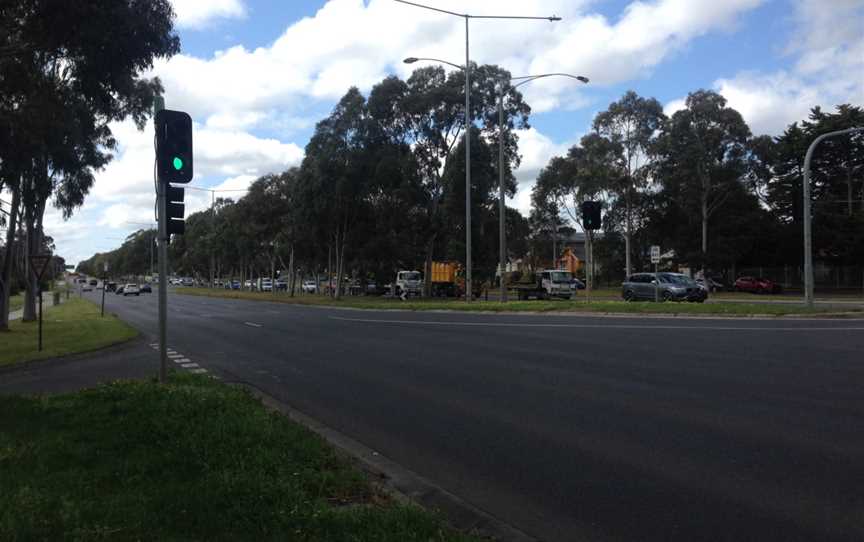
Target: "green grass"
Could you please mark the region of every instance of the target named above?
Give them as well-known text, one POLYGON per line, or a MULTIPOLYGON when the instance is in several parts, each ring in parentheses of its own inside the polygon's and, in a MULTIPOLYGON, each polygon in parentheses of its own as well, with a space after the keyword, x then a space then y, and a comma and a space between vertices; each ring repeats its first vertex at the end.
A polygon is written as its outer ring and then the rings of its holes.
MULTIPOLYGON (((370 297, 345 297, 337 301, 326 296, 312 295, 300 295, 293 298, 283 293, 279 294, 199 288, 184 288, 175 290, 177 294, 279 302, 306 305, 313 305, 382 310, 395 309, 420 311, 439 310, 453 310, 469 312, 549 312, 698 315, 747 316, 758 315, 775 316, 798 315, 824 315, 837 313, 837 309, 818 307, 810 309, 802 305, 788 304, 770 304, 715 302, 702 304, 694 303, 657 303, 647 302, 629 303, 621 301, 604 299, 587 302, 582 291, 578 299, 569 301, 512 301, 505 303, 480 301, 469 304, 459 300, 404 300, 370 297)), ((858 308, 842 309, 845 314, 864 314, 864 309, 858 308)))
POLYGON ((24 304, 24 294, 23 292, 16 295, 10 297, 9 308, 10 313, 18 310, 22 308, 24 304))
POLYGON ((394 502, 369 484, 363 474, 315 434, 264 407, 246 391, 189 374, 172 374, 166 386, 150 382, 120 382, 71 394, 39 397, 6 396, 0 398, 0 540, 280 540, 303 541, 466 541, 475 539, 450 531, 439 518, 419 508, 394 502))
POLYGON ((79 298, 72 298, 60 305, 46 309, 43 319, 43 352, 37 352, 38 322, 22 322, 18 320, 10 321, 9 332, 0 332, 0 340, 3 346, 0 350, 0 366, 9 364, 53 357, 92 350, 127 340, 138 335, 136 330, 107 312, 104 318, 100 317, 100 308, 90 302, 79 298))

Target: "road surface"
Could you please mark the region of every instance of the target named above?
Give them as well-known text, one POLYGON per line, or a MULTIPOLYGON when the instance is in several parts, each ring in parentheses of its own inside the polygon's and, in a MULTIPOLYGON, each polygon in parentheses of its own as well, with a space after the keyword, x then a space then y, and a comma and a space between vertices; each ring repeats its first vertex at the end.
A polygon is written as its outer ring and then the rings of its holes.
MULTIPOLYGON (((225 378, 246 381, 422 475, 478 507, 542 540, 864 540, 864 321, 638 318, 359 311, 169 294, 169 345, 225 378)), ((157 298, 154 294, 125 298, 109 294, 106 307, 155 339, 157 298)))

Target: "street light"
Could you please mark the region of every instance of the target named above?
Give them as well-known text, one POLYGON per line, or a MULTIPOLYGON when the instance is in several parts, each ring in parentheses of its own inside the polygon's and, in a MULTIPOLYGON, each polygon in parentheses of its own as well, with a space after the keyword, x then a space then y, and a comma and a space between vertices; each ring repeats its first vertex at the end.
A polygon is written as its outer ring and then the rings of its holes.
MULTIPOLYGON (((560 17, 555 16, 547 17, 525 16, 475 15, 454 12, 404 0, 394 0, 400 3, 463 18, 465 22, 465 124, 466 188, 466 301, 470 302, 472 298, 472 268, 471 245, 471 186, 470 163, 470 129, 471 125, 470 106, 470 66, 469 43, 469 19, 518 19, 560 21, 560 17)), ((407 64, 417 60, 410 57, 405 60, 407 64)), ((456 66, 447 61, 447 65, 456 66)))
POLYGON ((824 139, 841 135, 864 131, 864 127, 854 127, 847 129, 829 132, 818 136, 809 146, 805 156, 803 179, 803 208, 804 230, 804 260, 805 302, 807 306, 812 308, 814 304, 814 283, 812 249, 810 184, 810 164, 813 152, 819 143, 824 139))
POLYGON ((504 120, 503 103, 505 82, 519 81, 510 90, 514 90, 522 85, 541 78, 556 76, 566 77, 578 80, 584 84, 590 82, 587 77, 574 75, 566 73, 549 73, 536 75, 511 77, 506 81, 502 79, 499 83, 499 98, 498 102, 499 124, 499 258, 500 280, 500 302, 507 302, 507 292, 505 278, 506 252, 505 215, 506 209, 504 183, 504 120))

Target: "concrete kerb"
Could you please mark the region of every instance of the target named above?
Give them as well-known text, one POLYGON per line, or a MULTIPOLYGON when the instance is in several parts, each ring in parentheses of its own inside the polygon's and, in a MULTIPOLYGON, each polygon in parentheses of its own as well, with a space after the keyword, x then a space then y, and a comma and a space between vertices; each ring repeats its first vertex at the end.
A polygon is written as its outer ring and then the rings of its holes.
POLYGON ((427 509, 440 511, 452 526, 458 530, 504 542, 533 542, 537 540, 526 533, 467 502, 430 481, 353 439, 300 412, 249 383, 225 379, 225 383, 240 386, 249 391, 267 408, 278 412, 322 437, 330 444, 353 459, 370 477, 372 483, 399 502, 419 505, 427 509))

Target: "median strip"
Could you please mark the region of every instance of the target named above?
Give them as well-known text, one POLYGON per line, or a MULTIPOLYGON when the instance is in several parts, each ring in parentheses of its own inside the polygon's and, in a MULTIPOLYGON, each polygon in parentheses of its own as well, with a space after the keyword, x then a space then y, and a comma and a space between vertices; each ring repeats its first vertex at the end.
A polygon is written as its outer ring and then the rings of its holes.
POLYGON ((208 376, 172 372, 166 385, 153 382, 119 382, 72 394, 41 397, 0 396, 0 481, 0 510, 14 513, 0 513, 0 540, 65 539, 72 533, 84 539, 175 540, 346 540, 386 542, 407 541, 475 541, 449 529, 440 518, 417 507, 400 503, 371 484, 360 470, 318 436, 284 417, 268 411, 246 391, 219 383, 208 376), (245 453, 253 442, 254 453, 245 453))

